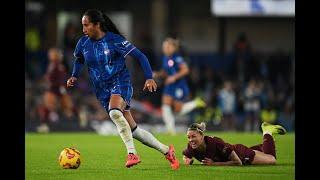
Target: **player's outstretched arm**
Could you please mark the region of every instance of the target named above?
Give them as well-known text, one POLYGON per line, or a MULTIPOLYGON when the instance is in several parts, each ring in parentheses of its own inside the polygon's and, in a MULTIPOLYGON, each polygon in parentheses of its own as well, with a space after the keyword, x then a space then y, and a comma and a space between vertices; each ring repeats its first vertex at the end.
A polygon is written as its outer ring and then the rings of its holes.
POLYGON ((186 63, 181 63, 183 64, 180 64, 179 68, 180 68, 178 72, 174 75, 167 77, 166 81, 165 79, 165 84, 169 84, 173 83, 178 80, 185 76, 189 73, 189 69, 186 63))
POLYGON ((163 78, 167 76, 166 72, 162 69, 159 71, 154 71, 153 74, 153 78, 163 78))
POLYGON ((230 158, 230 161, 224 162, 214 162, 212 159, 206 158, 200 162, 204 165, 213 166, 241 166, 242 164, 242 162, 238 156, 235 152, 236 151, 232 151, 229 158, 230 158))
POLYGON ((136 59, 138 59, 144 73, 145 78, 146 80, 144 85, 143 90, 150 90, 148 91, 152 92, 156 91, 157 87, 157 86, 156 82, 152 79, 153 76, 151 67, 147 58, 141 51, 136 48, 132 50, 129 55, 135 58, 136 59))
POLYGON ((151 67, 147 58, 139 49, 136 48, 132 50, 129 55, 136 59, 138 59, 142 69, 144 73, 145 79, 152 79, 152 71, 151 67))
POLYGON ((183 160, 185 165, 192 165, 193 163, 193 159, 191 158, 186 157, 188 156, 183 155, 183 160))
POLYGON ((175 74, 175 77, 177 80, 187 75, 188 73, 189 75, 189 68, 186 63, 183 63, 179 65, 179 69, 180 68, 177 74, 175 74))
POLYGON ((73 70, 72 73, 71 77, 67 80, 67 87, 73 87, 75 84, 84 65, 84 60, 81 58, 77 58, 74 62, 73 70))

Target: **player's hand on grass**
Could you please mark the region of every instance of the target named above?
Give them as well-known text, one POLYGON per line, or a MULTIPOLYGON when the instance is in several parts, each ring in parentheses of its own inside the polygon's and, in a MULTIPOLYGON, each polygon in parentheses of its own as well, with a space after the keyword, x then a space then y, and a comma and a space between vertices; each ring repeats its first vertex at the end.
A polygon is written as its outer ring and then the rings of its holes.
POLYGON ((212 166, 214 162, 212 159, 208 158, 204 158, 204 160, 202 160, 201 164, 209 166, 212 166))
POLYGON ((67 81, 67 87, 73 87, 74 85, 77 80, 77 78, 75 77, 70 77, 67 81))
POLYGON ((185 165, 192 165, 193 164, 193 160, 191 157, 191 159, 185 156, 183 156, 183 160, 185 165))
POLYGON ((157 87, 157 86, 156 82, 152 79, 148 79, 147 81, 146 79, 143 89, 143 91, 147 89, 149 92, 153 92, 156 91, 157 87))
POLYGON ((166 78, 165 83, 166 85, 174 83, 176 80, 175 76, 170 76, 166 78))

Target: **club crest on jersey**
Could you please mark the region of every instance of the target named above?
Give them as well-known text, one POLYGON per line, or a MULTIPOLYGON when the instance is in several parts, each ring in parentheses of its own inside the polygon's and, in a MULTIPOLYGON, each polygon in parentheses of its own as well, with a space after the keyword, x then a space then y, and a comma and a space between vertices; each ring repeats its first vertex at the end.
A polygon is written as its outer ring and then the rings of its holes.
POLYGON ((171 59, 169 59, 168 64, 169 67, 172 67, 174 65, 174 61, 171 59))
POLYGON ((105 55, 107 55, 111 52, 110 51, 109 49, 105 49, 104 52, 105 55))

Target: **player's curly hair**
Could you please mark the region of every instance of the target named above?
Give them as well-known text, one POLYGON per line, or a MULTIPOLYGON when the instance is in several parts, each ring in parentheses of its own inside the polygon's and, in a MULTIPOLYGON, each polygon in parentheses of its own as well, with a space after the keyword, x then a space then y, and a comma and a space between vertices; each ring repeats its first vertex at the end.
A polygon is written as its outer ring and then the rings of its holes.
POLYGON ((103 32, 107 32, 109 31, 122 36, 122 35, 118 29, 108 16, 100 11, 95 9, 90 9, 86 11, 83 16, 88 16, 90 22, 92 22, 94 24, 100 23, 101 25, 101 29, 103 32))
POLYGON ((201 134, 203 134, 206 129, 206 125, 205 122, 201 122, 200 124, 198 123, 194 123, 189 126, 188 131, 197 131, 201 134))

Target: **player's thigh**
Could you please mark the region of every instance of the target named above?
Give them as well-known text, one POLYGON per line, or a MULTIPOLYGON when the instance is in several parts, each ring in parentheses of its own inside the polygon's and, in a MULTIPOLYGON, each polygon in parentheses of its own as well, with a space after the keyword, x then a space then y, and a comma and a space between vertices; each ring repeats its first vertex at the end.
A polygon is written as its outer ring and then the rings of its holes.
POLYGON ((184 103, 184 102, 176 100, 173 101, 174 112, 180 112, 184 103))
POLYGON ((70 96, 66 94, 65 94, 61 96, 61 104, 62 108, 67 109, 71 109, 73 106, 72 100, 70 96))
POLYGON ((162 104, 169 105, 170 107, 173 103, 173 97, 172 97, 168 95, 164 94, 162 97, 162 104))
POLYGON ((124 110, 126 106, 126 102, 124 100, 121 96, 120 94, 111 94, 109 104, 109 110, 112 109, 117 108, 115 109, 120 109, 122 111, 124 110))
POLYGON ((131 112, 129 111, 131 110, 125 110, 124 112, 124 116, 127 121, 128 122, 131 129, 135 128, 137 125, 133 117, 132 116, 131 112))
POLYGON ((187 101, 189 94, 189 90, 187 86, 179 86, 175 88, 174 93, 174 100, 173 105, 175 113, 176 112, 180 112, 184 103, 187 101))
POLYGON ((255 151, 255 155, 253 161, 252 160, 251 164, 261 165, 265 164, 266 165, 271 165, 276 163, 276 160, 274 156, 267 154, 264 153, 259 151, 253 150, 255 151))
POLYGON ((47 108, 51 108, 50 109, 55 107, 56 106, 57 98, 55 94, 49 91, 47 91, 46 93, 45 91, 44 98, 44 104, 47 108))
POLYGON ((122 110, 122 111, 126 109, 126 110, 130 109, 130 103, 132 98, 133 92, 133 88, 130 82, 119 82, 118 84, 114 85, 115 86, 108 91, 111 93, 109 104, 109 109, 112 108, 117 108, 122 110))

